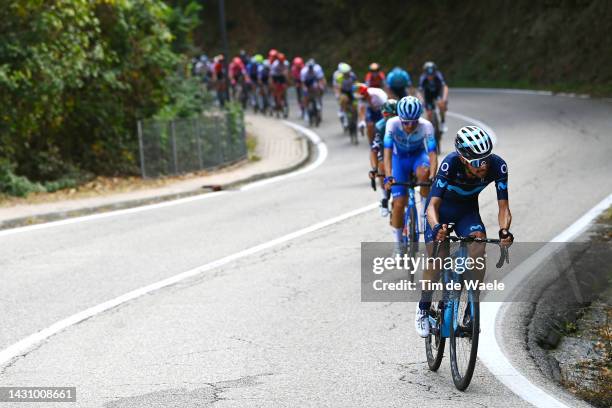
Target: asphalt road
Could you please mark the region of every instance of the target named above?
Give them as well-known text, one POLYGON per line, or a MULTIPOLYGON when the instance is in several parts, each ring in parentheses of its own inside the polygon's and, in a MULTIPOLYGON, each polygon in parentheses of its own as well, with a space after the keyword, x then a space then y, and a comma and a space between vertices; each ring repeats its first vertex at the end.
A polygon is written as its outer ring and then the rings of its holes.
MULTIPOLYGON (((360 242, 391 240, 388 225, 375 209, 211 270, 168 288, 144 296, 64 330, 1 369, 1 386, 77 386, 78 407, 325 406, 448 406, 450 400, 462 406, 525 406, 529 405, 509 391, 480 364, 466 394, 454 390, 446 358, 437 374, 427 370, 423 342, 413 330, 414 303, 361 303, 360 298, 360 242)), ((379 197, 369 189, 366 143, 354 147, 341 133, 332 98, 326 99, 323 125, 317 131, 329 148, 328 160, 314 171, 247 191, 235 192, 153 210, 0 237, 0 310, 3 317, 0 350, 62 319, 130 291, 370 204, 379 197)), ((508 161, 510 176, 510 201, 514 219, 512 230, 519 241, 544 241, 553 237, 612 191, 612 103, 598 100, 499 93, 476 93, 452 91, 450 110, 479 119, 493 128, 499 140, 495 151, 508 161)), ((481 194, 481 212, 486 225, 496 232, 497 215, 493 187, 481 194)), ((467 122, 451 117, 447 122, 451 133, 467 122)), ((450 136, 444 140, 443 154, 450 152, 450 136)))

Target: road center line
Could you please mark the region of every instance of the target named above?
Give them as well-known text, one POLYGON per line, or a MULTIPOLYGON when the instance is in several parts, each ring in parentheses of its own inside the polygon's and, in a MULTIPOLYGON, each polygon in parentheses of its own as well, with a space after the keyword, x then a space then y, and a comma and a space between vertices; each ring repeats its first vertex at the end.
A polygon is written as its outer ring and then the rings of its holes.
POLYGON ((224 257, 206 264, 132 291, 120 296, 82 311, 57 322, 46 328, 35 333, 0 351, 0 365, 4 366, 14 359, 26 353, 38 344, 68 328, 127 302, 211 270, 228 264, 239 259, 262 252, 267 249, 303 236, 378 208, 378 202, 376 202, 298 230, 277 238, 224 257))

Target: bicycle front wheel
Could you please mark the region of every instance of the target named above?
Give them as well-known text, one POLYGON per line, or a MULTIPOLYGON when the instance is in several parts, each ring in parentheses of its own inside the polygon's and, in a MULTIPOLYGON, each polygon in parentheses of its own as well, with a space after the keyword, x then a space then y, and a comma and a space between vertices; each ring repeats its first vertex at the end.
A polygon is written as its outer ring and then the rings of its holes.
POLYGON ((472 378, 476 363, 480 328, 479 325, 479 302, 476 293, 463 287, 461 291, 455 291, 452 300, 452 318, 450 326, 450 347, 451 371, 455 387, 460 391, 464 391, 469 385, 472 378))

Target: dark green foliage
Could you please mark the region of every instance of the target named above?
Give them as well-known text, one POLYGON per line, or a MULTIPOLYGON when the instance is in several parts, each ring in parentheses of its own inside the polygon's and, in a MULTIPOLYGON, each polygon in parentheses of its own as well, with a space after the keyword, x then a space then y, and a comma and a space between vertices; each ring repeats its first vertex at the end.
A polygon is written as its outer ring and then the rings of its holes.
MULTIPOLYGON (((281 2, 272 0, 226 0, 227 17, 231 50, 236 53, 241 47, 251 51, 265 52, 273 46, 291 55, 313 56, 320 60, 329 76, 340 60, 348 62, 363 75, 369 62, 379 61, 387 71, 397 65, 407 68, 413 77, 420 74, 422 65, 427 59, 436 61, 447 77, 451 86, 472 85, 546 88, 556 90, 562 89, 612 95, 612 3, 608 0, 583 0, 539 1, 523 0, 419 1, 391 0, 383 2, 356 0, 285 0, 281 2)), ((216 0, 203 0, 206 12, 201 36, 204 48, 219 51, 219 45, 216 0)))
POLYGON ((198 4, 192 1, 178 1, 174 10, 161 0, 33 0, 29 1, 14 1, 0 8, 0 141, 0 157, 3 161, 1 192, 19 195, 45 187, 48 191, 74 185, 92 173, 105 175, 132 174, 138 172, 136 125, 138 119, 154 116, 169 104, 177 104, 174 114, 179 115, 202 111, 196 105, 204 99, 199 90, 187 90, 187 85, 179 82, 182 58, 174 51, 183 51, 189 47, 192 29, 197 23, 198 4), (27 186, 26 179, 43 183, 27 186))

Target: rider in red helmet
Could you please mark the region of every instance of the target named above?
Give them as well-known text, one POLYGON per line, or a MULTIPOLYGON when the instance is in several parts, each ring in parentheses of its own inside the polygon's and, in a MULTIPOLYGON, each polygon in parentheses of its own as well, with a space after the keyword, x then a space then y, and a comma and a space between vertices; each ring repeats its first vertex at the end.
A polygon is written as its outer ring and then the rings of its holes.
POLYGON ((291 78, 296 89, 297 99, 298 97, 298 103, 300 107, 301 111, 300 117, 304 116, 303 98, 301 76, 301 71, 305 64, 303 58, 297 56, 293 58, 291 66, 291 78))
POLYGON ((240 57, 235 57, 229 65, 228 74, 233 86, 239 78, 243 76, 248 79, 246 72, 246 68, 240 57))
POLYGON ((272 63, 271 68, 272 92, 274 96, 275 106, 275 110, 282 111, 285 118, 288 112, 287 110, 286 91, 289 80, 289 65, 284 54, 281 52, 277 52, 276 56, 276 60, 272 63))
POLYGON ((270 49, 268 55, 268 60, 271 65, 276 59, 278 54, 278 51, 275 49, 270 49))
POLYGON ((228 76, 230 80, 231 89, 232 93, 232 98, 235 99, 237 98, 239 93, 237 85, 240 84, 240 89, 244 88, 245 83, 249 83, 250 79, 247 73, 246 68, 241 58, 237 56, 238 57, 233 58, 228 68, 228 76))

